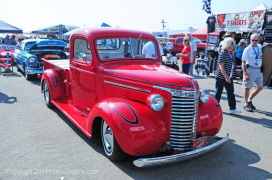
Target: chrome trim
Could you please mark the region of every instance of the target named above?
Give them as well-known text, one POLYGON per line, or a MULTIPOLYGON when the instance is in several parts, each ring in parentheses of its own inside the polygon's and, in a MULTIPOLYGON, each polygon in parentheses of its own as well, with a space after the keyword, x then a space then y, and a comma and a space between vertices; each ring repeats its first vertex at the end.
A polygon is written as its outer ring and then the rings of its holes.
POLYGON ((157 86, 153 86, 153 88, 164 90, 172 94, 172 106, 171 117, 170 140, 170 144, 173 148, 175 150, 184 151, 191 150, 190 143, 192 140, 196 139, 196 134, 198 111, 199 97, 200 91, 195 89, 197 88, 195 84, 198 82, 194 82, 196 83, 193 83, 194 87, 194 91, 180 90, 161 87, 157 86), (181 144, 185 144, 186 145, 181 145, 181 144))
POLYGON ((34 74, 38 74, 43 73, 43 69, 29 68, 26 67, 26 72, 31 75, 34 74))
POLYGON ((104 82, 109 84, 121 87, 130 89, 138 91, 147 92, 145 93, 149 93, 152 91, 144 89, 131 86, 126 85, 113 82, 112 82, 105 80, 104 81, 104 82))
POLYGON ((164 90, 170 92, 172 95, 173 96, 186 98, 193 99, 197 96, 198 92, 199 91, 194 90, 194 91, 181 90, 166 88, 158 86, 153 86, 153 88, 164 90))
POLYGON ((168 156, 152 158, 144 158, 138 159, 133 162, 135 166, 143 168, 150 167, 158 166, 180 162, 196 157, 209 152, 213 150, 218 148, 224 144, 229 140, 229 136, 227 133, 227 136, 223 138, 220 138, 220 140, 213 143, 205 147, 201 148, 191 151, 179 154, 176 154, 168 156))

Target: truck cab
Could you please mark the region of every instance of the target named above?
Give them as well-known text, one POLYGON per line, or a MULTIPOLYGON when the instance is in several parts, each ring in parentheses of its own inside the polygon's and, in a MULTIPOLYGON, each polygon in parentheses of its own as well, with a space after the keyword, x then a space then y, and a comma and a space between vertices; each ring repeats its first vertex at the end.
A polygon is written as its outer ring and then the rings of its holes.
POLYGON ((95 136, 97 131, 104 148, 105 155, 112 161, 122 161, 129 155, 142 157, 150 155, 150 157, 140 158, 133 162, 138 167, 149 167, 183 161, 194 157, 189 152, 196 156, 210 151, 224 144, 228 140, 228 136, 221 138, 214 138, 222 126, 223 118, 222 109, 214 97, 210 95, 208 90, 201 89, 194 78, 176 70, 163 65, 158 42, 152 34, 146 32, 116 28, 80 28, 74 31, 70 37, 69 60, 44 60, 44 72, 41 78, 41 91, 44 97, 45 104, 50 108, 56 107, 68 118, 89 138, 95 136), (173 154, 156 158, 156 154, 165 152, 173 154))

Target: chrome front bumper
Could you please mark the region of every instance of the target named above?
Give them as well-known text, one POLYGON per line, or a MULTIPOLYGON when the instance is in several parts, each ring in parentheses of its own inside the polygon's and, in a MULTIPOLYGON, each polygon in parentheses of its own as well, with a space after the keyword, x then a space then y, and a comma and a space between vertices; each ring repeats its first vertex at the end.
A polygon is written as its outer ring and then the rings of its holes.
POLYGON ((43 69, 39 69, 27 68, 26 71, 29 75, 40 74, 44 73, 43 72, 43 69))
POLYGON ((162 165, 175 163, 187 160, 201 155, 209 152, 221 146, 227 142, 229 138, 229 137, 228 133, 227 136, 223 138, 219 138, 219 140, 215 142, 208 142, 213 144, 211 144, 209 145, 202 148, 201 148, 191 151, 179 154, 176 154, 168 156, 152 158, 144 158, 138 159, 133 162, 135 166, 144 168, 147 167, 151 167, 158 166, 162 165))

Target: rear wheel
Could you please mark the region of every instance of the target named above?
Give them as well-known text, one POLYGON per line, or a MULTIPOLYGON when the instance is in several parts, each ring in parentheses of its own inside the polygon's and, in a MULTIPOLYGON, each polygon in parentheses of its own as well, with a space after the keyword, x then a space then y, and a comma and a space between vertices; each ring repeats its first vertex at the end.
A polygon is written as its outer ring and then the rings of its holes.
POLYGON ((106 122, 107 121, 102 120, 101 128, 101 132, 102 140, 104 151, 109 159, 113 161, 120 161, 126 159, 128 156, 121 148, 116 140, 114 135, 111 129, 106 122))
POLYGON ((53 108, 54 106, 51 102, 50 92, 49 89, 48 85, 46 81, 44 81, 43 84, 43 92, 45 104, 46 104, 48 108, 53 108))

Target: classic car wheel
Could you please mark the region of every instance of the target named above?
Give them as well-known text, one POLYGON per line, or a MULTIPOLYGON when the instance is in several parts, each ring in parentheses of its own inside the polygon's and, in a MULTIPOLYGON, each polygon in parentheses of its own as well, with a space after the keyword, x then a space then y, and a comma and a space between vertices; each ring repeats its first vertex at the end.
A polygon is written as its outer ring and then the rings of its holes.
POLYGON ((51 102, 50 92, 46 81, 44 81, 43 84, 43 91, 45 103, 46 104, 48 108, 53 108, 54 106, 51 102))
POLYGON ((101 128, 101 132, 102 140, 104 151, 109 159, 113 161, 119 161, 123 160, 127 158, 128 154, 125 153, 121 148, 116 140, 112 131, 111 130, 111 129, 106 122, 107 121, 102 120, 101 128))
POLYGON ((18 73, 19 72, 21 72, 21 71, 19 67, 17 63, 16 65, 18 73))
POLYGON ((200 58, 204 59, 205 53, 206 52, 202 49, 198 49, 197 52, 197 56, 200 58))
POLYGON ((32 76, 27 73, 25 66, 24 67, 24 75, 26 79, 26 80, 30 80, 32 76))

